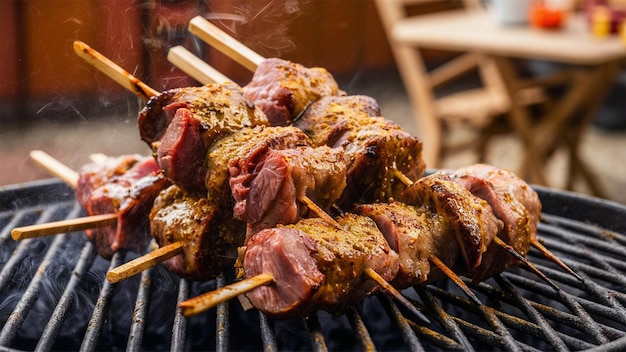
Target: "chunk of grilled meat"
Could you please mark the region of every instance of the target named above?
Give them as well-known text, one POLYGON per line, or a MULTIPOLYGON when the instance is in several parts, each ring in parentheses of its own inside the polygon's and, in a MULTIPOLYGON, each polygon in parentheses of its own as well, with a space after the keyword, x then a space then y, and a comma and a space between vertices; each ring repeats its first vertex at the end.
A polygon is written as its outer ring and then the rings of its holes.
POLYGON ((109 258, 120 249, 130 250, 139 253, 144 251, 151 238, 150 234, 148 217, 153 201, 160 191, 169 186, 170 182, 164 177, 153 158, 136 155, 127 155, 116 158, 110 158, 103 163, 93 163, 84 165, 79 172, 76 195, 77 200, 87 211, 88 215, 117 214, 117 224, 97 228, 86 231, 88 238, 94 240, 99 254, 105 258, 109 258))
MULTIPOLYGON (((461 184, 477 196, 487 201, 491 206, 495 214, 504 224, 504 228, 498 235, 504 242, 510 245, 520 254, 524 256, 528 253, 531 239, 536 237, 537 231, 537 225, 541 212, 541 203, 535 191, 515 174, 510 171, 483 164, 478 164, 458 169, 453 174, 453 180, 461 184)), ((476 269, 472 275, 474 281, 479 282, 491 276, 493 272, 500 272, 518 261, 497 244, 492 244, 483 258, 483 263, 476 269)))
POLYGON ((396 201, 388 203, 359 204, 353 211, 358 214, 372 218, 375 222, 392 249, 399 254, 399 270, 397 275, 391 283, 396 289, 403 289, 418 284, 434 282, 446 276, 436 268, 432 266, 429 260, 430 256, 436 256, 449 267, 454 267, 459 256, 460 250, 455 238, 454 231, 450 225, 446 214, 439 214, 425 208, 419 208, 396 201))
POLYGON ((150 225, 153 236, 157 243, 162 247, 175 242, 183 242, 183 253, 165 261, 164 265, 172 272, 191 280, 205 280, 213 278, 224 271, 232 268, 237 257, 237 248, 244 244, 245 234, 245 224, 233 218, 232 212, 207 198, 188 194, 183 191, 177 186, 173 185, 162 192, 156 199, 150 215, 150 225))
POLYGON ((231 192, 229 186, 229 166, 231 161, 242 159, 269 149, 289 149, 310 145, 308 137, 300 130, 294 127, 274 127, 258 126, 254 128, 243 128, 218 140, 209 148, 206 161, 207 169, 205 176, 205 187, 207 191, 207 197, 224 207, 232 208, 233 204, 231 192))
POLYGON ((325 68, 307 68, 300 64, 276 58, 270 58, 263 61, 257 68, 252 79, 243 89, 246 98, 255 103, 267 116, 272 126, 282 126, 290 124, 310 103, 324 96, 335 95, 344 95, 345 93, 341 91, 331 74, 325 68))
POLYGON ((262 229, 273 227, 279 224, 289 224, 297 222, 299 218, 306 216, 308 207, 300 201, 305 196, 312 200, 315 204, 328 212, 332 204, 341 196, 346 184, 346 169, 342 150, 323 146, 318 148, 302 147, 293 149, 277 150, 268 148, 260 149, 257 153, 249 154, 244 158, 232 161, 230 165, 230 187, 235 201, 234 216, 247 223, 247 232, 248 236, 262 229))
POLYGON ((188 192, 204 192, 204 176, 207 172, 204 157, 208 149, 217 139, 246 127, 268 125, 267 117, 244 97, 241 87, 233 83, 211 84, 199 87, 178 88, 166 91, 150 99, 147 104, 140 112, 138 118, 138 125, 141 138, 151 147, 160 166, 170 180, 188 192))
POLYGON ((357 122, 351 120, 354 115, 360 116, 379 117, 381 112, 377 101, 372 97, 361 95, 350 95, 348 96, 329 96, 321 98, 310 105, 300 119, 294 121, 294 125, 301 129, 311 138, 312 144, 316 146, 327 145, 334 145, 337 141, 345 132, 359 127, 357 122))
POLYGON ((269 316, 280 318, 290 318, 302 316, 319 309, 339 313, 348 305, 359 303, 365 298, 380 291, 380 286, 363 272, 369 267, 387 280, 393 279, 398 269, 398 256, 389 246, 373 221, 369 218, 350 214, 346 214, 336 219, 345 230, 341 231, 319 218, 302 219, 296 224, 263 230, 252 236, 248 243, 244 259, 244 269, 247 277, 251 277, 265 272, 273 275, 274 283, 260 287, 246 293, 252 304, 269 316))
POLYGON ((419 207, 424 207, 430 211, 445 217, 455 236, 464 265, 459 271, 472 273, 481 263, 483 255, 494 236, 498 234, 503 227, 502 221, 497 218, 488 202, 474 195, 463 186, 453 181, 451 176, 440 173, 436 173, 420 179, 405 190, 401 202, 419 207))
POLYGON ((378 111, 372 98, 356 96, 330 97, 323 98, 313 104, 294 125, 302 129, 314 141, 313 146, 322 145, 344 149, 347 167, 347 187, 338 203, 341 208, 348 208, 357 203, 385 202, 392 198, 399 198, 406 187, 396 176, 396 169, 414 182, 425 172, 425 164, 421 156, 422 142, 415 137, 404 131, 396 124, 382 117, 371 115, 378 111))

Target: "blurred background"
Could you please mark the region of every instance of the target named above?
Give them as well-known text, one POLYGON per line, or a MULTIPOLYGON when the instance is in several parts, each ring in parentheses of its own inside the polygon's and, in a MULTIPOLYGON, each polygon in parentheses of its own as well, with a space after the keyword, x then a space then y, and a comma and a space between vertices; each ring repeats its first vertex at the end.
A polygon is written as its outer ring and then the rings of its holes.
MULTIPOLYGON (((250 1, 230 0, 34 0, 24 1, 0 0, 0 124, 0 187, 51 177, 31 162, 28 155, 30 150, 42 149, 74 169, 87 162, 90 153, 116 155, 127 153, 149 153, 149 149, 139 138, 135 119, 145 102, 134 96, 76 56, 71 45, 76 40, 83 41, 159 91, 175 87, 200 85, 166 61, 167 52, 172 46, 183 45, 239 84, 245 85, 253 74, 187 33, 187 24, 193 16, 201 15, 265 57, 279 57, 310 66, 321 66, 329 70, 348 94, 365 94, 377 98, 384 116, 398 123, 409 132, 420 136, 415 114, 407 97, 373 0, 254 0, 250 1)), ((626 78, 623 73, 616 82, 606 82, 613 87, 583 140, 580 152, 592 167, 594 174, 608 191, 606 197, 626 204, 626 78)), ((487 161, 497 166, 516 170, 522 149, 514 136, 504 134, 496 139, 487 161)), ((566 168, 563 157, 556 153, 547 165, 551 188, 560 188, 566 168)), ((457 167, 473 163, 476 155, 460 153, 445 160, 441 167, 457 167)), ((431 12, 462 7, 461 1, 435 1, 421 11, 431 12)), ((424 53, 428 65, 435 65, 454 54, 432 50, 424 53)), ((469 75, 467 85, 477 78, 469 75)), ((578 192, 587 193, 583 186, 578 192)))

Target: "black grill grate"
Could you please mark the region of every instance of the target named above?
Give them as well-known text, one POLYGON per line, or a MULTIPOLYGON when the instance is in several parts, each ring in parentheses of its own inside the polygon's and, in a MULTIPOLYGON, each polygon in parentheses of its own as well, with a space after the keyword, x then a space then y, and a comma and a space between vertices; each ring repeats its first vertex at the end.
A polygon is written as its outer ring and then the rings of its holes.
POLYGON ((533 249, 528 258, 562 289, 558 292, 521 267, 515 267, 472 288, 483 304, 478 306, 447 281, 408 290, 403 293, 433 322, 426 327, 384 295, 371 298, 338 318, 323 312, 301 320, 274 321, 254 310, 243 311, 236 300, 193 318, 185 319, 176 309, 177 303, 187 298, 226 284, 231 279, 222 277, 205 283, 187 283, 158 266, 115 285, 109 284, 104 278, 106 271, 130 259, 132 253, 117 253, 109 262, 98 256, 92 244, 80 232, 16 242, 10 238, 10 231, 15 227, 82 216, 83 212, 74 200, 72 190, 55 179, 0 189, 0 266, 0 347, 28 350, 220 350, 414 350, 515 350, 528 351, 551 350, 622 350, 626 345, 626 206, 569 193, 537 188, 544 206, 539 235, 545 245, 584 278, 583 283, 559 269, 533 249))

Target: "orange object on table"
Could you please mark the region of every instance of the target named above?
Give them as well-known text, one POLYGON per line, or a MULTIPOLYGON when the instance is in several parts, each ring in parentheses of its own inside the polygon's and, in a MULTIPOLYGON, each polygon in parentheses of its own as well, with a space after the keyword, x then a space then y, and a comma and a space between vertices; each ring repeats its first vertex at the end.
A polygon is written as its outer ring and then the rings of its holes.
POLYGON ((549 7, 541 2, 534 4, 531 7, 529 16, 530 22, 534 27, 548 29, 558 29, 564 24, 565 14, 563 10, 549 7))

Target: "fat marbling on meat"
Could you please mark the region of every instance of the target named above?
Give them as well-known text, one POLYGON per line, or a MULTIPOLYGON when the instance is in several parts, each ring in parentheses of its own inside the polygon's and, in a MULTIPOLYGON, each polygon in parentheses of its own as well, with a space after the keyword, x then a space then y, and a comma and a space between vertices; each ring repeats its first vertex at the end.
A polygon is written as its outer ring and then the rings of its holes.
POLYGON ((241 159, 233 160, 230 167, 230 187, 235 201, 234 216, 247 223, 249 235, 265 228, 273 227, 278 224, 290 224, 305 216, 310 209, 300 201, 303 197, 307 197, 327 213, 333 204, 341 195, 346 185, 346 168, 342 149, 323 147, 306 147, 278 150, 267 148, 241 159))
POLYGON ((300 64, 276 58, 268 58, 257 67, 251 81, 243 89, 244 95, 266 114, 272 126, 282 126, 290 124, 312 102, 324 96, 345 95, 339 88, 334 78, 326 69, 317 67, 307 68, 300 64))
POLYGON ((151 239, 148 216, 154 200, 161 190, 169 186, 170 182, 164 177, 154 159, 149 156, 142 156, 133 154, 108 159, 102 163, 92 163, 84 165, 79 172, 76 195, 77 200, 87 211, 89 215, 112 214, 117 214, 117 221, 116 225, 103 226, 87 231, 87 236, 94 241, 101 256, 109 258, 117 251, 121 249, 131 250, 137 253, 142 253, 151 239))
POLYGON ((218 139, 247 127, 262 126, 268 125, 268 120, 264 113, 245 98, 241 86, 228 82, 220 84, 210 84, 199 87, 177 88, 163 92, 149 100, 138 116, 138 125, 141 139, 151 147, 159 165, 170 180, 188 192, 204 192, 204 176, 207 171, 206 157, 207 151, 218 139))
POLYGON ((274 279, 273 283, 254 289, 246 294, 253 305, 269 316, 281 318, 289 318, 302 316, 319 309, 339 314, 346 306, 358 303, 381 290, 380 286, 365 273, 365 269, 371 268, 386 280, 394 279, 398 269, 398 256, 389 246, 373 221, 366 217, 347 213, 335 219, 344 229, 340 230, 319 218, 301 219, 298 223, 275 228, 265 229, 253 235, 248 242, 243 264, 247 278, 263 273, 270 273, 274 279))

